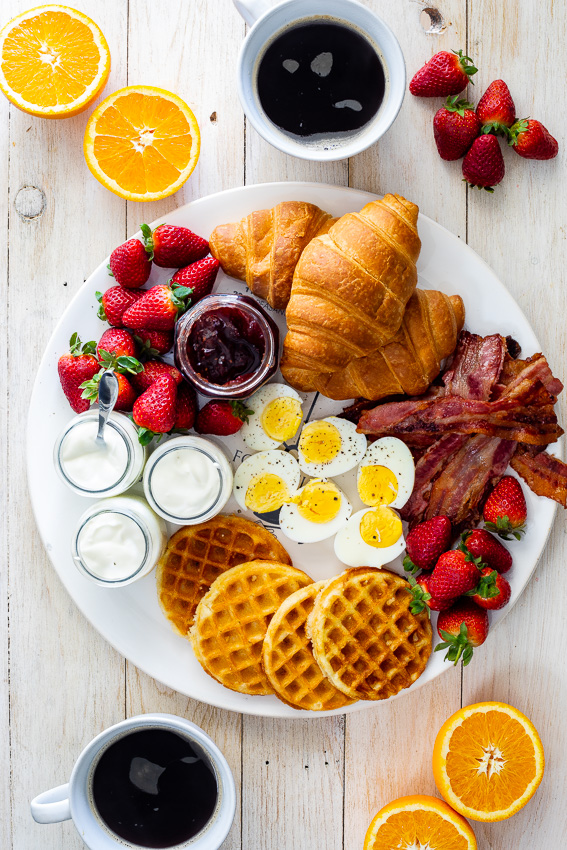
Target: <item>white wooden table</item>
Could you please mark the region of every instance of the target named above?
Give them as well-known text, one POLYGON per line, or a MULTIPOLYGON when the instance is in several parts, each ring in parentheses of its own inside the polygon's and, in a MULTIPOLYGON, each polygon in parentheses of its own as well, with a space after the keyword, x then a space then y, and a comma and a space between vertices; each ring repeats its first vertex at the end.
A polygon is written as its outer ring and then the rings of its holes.
MULTIPOLYGON (((25 424, 29 397, 38 361, 58 317, 95 266, 142 221, 150 221, 193 198, 239 185, 276 180, 316 180, 381 192, 398 191, 418 203, 422 211, 467 241, 498 273, 527 314, 557 375, 566 381, 564 330, 567 310, 564 274, 567 184, 565 123, 560 106, 566 78, 559 54, 567 29, 567 5, 553 0, 442 0, 433 33, 425 31, 422 0, 364 0, 390 24, 400 40, 410 76, 437 49, 466 48, 480 68, 473 93, 477 99, 492 79, 504 76, 512 90, 519 114, 540 118, 560 140, 560 157, 548 163, 530 163, 508 152, 505 181, 492 195, 464 188, 458 165, 441 162, 433 144, 431 121, 438 102, 407 97, 396 123, 380 144, 348 162, 320 165, 286 157, 268 146, 245 121, 236 94, 235 65, 245 26, 227 0, 69 0, 100 23, 111 47, 112 72, 105 94, 130 83, 154 84, 177 92, 192 106, 202 129, 201 157, 195 172, 181 192, 163 202, 147 205, 126 203, 102 188, 86 169, 81 141, 89 112, 61 122, 28 117, 0 98, 1 360, 2 482, 0 600, 1 653, 0 658, 0 847, 4 850, 69 850, 83 846, 71 823, 43 828, 32 821, 28 803, 36 793, 66 780, 79 750, 101 729, 129 715, 157 710, 184 715, 206 728, 228 756, 242 800, 224 850, 359 850, 370 817, 387 801, 407 793, 436 793, 430 763, 433 738, 446 717, 460 706, 486 698, 507 701, 529 714, 542 736, 547 756, 546 774, 537 796, 511 821, 493 825, 473 824, 480 847, 502 850, 560 849, 566 838, 567 701, 565 588, 566 522, 561 511, 535 576, 517 605, 464 672, 457 668, 393 705, 380 704, 348 717, 294 721, 264 720, 216 710, 167 690, 120 657, 78 612, 58 579, 39 540, 28 501, 25 471, 25 424)), ((1 23, 34 4, 29 0, 1 0, 1 23)), ((564 398, 559 417, 567 422, 564 398)))

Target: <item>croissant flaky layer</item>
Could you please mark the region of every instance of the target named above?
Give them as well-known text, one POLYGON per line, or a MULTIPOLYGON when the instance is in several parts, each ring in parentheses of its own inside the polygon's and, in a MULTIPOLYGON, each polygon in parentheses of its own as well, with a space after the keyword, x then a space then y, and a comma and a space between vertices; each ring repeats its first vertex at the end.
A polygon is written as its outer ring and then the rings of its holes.
POLYGON ((332 371, 321 371, 318 361, 310 361, 301 339, 296 340, 288 334, 281 370, 286 381, 297 389, 304 391, 318 391, 330 398, 338 400, 360 397, 375 401, 393 394, 417 395, 424 392, 440 371, 442 360, 454 351, 458 334, 464 324, 464 306, 460 296, 448 296, 435 290, 416 290, 408 303, 401 326, 392 340, 369 355, 352 359, 342 368, 332 371))
POLYGON ((305 247, 315 236, 326 232, 335 220, 328 214, 315 205, 305 202, 290 201, 280 203, 275 208, 256 211, 237 222, 218 226, 212 233, 209 240, 212 255, 218 259, 224 272, 233 277, 245 281, 251 291, 277 309, 284 309, 289 301, 293 276, 299 258, 305 247))

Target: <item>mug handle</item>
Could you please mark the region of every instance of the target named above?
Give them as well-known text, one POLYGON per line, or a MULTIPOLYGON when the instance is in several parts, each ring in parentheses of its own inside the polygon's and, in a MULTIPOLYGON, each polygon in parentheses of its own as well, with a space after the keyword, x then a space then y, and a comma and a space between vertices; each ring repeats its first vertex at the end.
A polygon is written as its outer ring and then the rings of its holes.
POLYGON ((250 26, 251 26, 263 15, 273 7, 265 0, 233 0, 234 5, 239 13, 250 26))
POLYGON ((35 821, 42 824, 55 823, 67 820, 71 818, 69 795, 69 785, 68 783, 49 790, 35 797, 30 803, 31 813, 35 821))

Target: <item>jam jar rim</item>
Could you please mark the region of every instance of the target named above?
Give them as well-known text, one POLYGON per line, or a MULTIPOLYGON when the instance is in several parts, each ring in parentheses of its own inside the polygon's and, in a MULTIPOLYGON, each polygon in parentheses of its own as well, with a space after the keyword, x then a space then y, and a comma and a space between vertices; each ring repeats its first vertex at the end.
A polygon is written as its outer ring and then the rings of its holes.
POLYGON ((147 565, 152 549, 152 540, 151 533, 145 522, 132 511, 125 507, 112 508, 106 507, 99 508, 101 504, 97 502, 82 515, 72 541, 72 558, 78 570, 88 579, 102 586, 111 586, 116 587, 128 583, 142 572, 147 565), (81 533, 88 523, 94 518, 104 513, 119 513, 135 522, 142 533, 145 545, 145 552, 140 566, 127 576, 116 580, 106 579, 88 569, 80 553, 79 540, 81 533))
POLYGON ((276 324, 259 303, 249 296, 237 293, 213 293, 204 297, 192 308, 184 314, 176 324, 174 348, 175 362, 184 377, 198 392, 208 397, 231 398, 244 398, 250 395, 270 379, 277 365, 279 346, 279 330, 276 324), (208 312, 225 306, 234 307, 249 311, 258 322, 264 336, 265 346, 258 369, 252 373, 248 379, 238 383, 216 384, 208 380, 193 369, 186 351, 189 336, 194 323, 208 312))

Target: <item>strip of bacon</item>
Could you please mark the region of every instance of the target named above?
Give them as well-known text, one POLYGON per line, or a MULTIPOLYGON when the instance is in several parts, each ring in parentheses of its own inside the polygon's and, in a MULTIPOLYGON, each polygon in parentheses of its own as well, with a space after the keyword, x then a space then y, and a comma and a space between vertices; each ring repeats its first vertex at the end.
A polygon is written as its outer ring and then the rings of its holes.
POLYGON ((400 512, 402 518, 408 521, 411 527, 420 522, 427 508, 428 499, 433 481, 440 473, 451 458, 462 446, 468 438, 464 435, 456 434, 449 434, 444 436, 429 447, 416 463, 414 488, 409 500, 400 512))
POLYGON ((497 334, 484 337, 464 331, 459 336, 457 349, 451 367, 443 374, 443 381, 447 395, 456 395, 464 398, 488 400, 502 370, 507 349, 505 339, 497 334))
POLYGON ((556 501, 567 509, 567 465, 544 451, 535 454, 521 445, 511 461, 511 466, 524 480, 532 491, 538 495, 547 497, 556 501))
POLYGON ((474 522, 479 517, 479 507, 488 488, 498 481, 504 473, 517 447, 517 443, 481 435, 475 435, 468 438, 461 448, 452 458, 433 483, 425 515, 426 520, 437 515, 447 515, 457 530, 462 524, 474 522))

